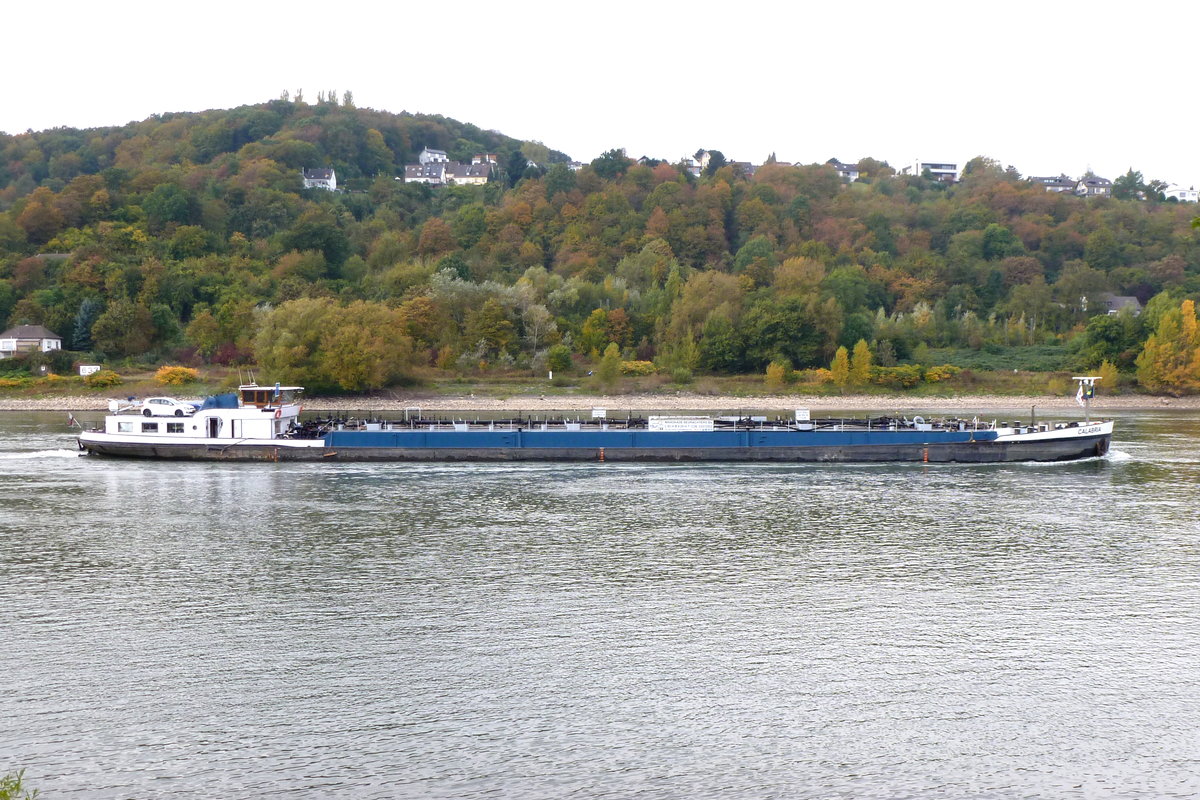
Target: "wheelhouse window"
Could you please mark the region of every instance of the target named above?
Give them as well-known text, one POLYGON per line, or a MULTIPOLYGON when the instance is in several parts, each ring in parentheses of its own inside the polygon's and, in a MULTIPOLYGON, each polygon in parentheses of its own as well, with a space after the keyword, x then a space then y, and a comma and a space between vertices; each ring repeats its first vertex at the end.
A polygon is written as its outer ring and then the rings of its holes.
POLYGON ((118 422, 117 428, 118 432, 127 433, 133 432, 133 422, 118 422))
POLYGON ((168 422, 166 425, 166 433, 177 433, 181 434, 184 433, 184 423, 180 422, 168 422))
POLYGON ((154 422, 143 422, 141 426, 141 432, 153 432, 157 433, 159 429, 158 423, 154 422))

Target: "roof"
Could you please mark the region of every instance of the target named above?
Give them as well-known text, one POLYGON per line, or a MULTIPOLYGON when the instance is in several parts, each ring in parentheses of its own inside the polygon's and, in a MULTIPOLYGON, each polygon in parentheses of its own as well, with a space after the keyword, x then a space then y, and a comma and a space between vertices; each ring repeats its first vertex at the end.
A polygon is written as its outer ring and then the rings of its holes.
POLYGON ((334 170, 331 168, 317 168, 315 169, 303 169, 303 176, 305 179, 316 180, 331 180, 334 176, 334 170))
POLYGON ((1075 180, 1064 175, 1055 177, 1047 176, 1042 177, 1034 176, 1030 176, 1028 180, 1045 185, 1072 186, 1076 184, 1075 180))
POLYGON ((1138 298, 1133 296, 1123 296, 1108 294, 1102 294, 1101 299, 1110 310, 1118 311, 1126 308, 1130 308, 1136 311, 1142 310, 1142 305, 1138 298))
POLYGON ((467 177, 488 177, 491 172, 491 164, 486 163, 478 164, 463 164, 456 162, 451 162, 446 166, 449 166, 453 176, 458 178, 467 177))
POLYGON ((411 164, 405 165, 405 174, 406 178, 434 178, 441 179, 447 166, 447 162, 431 162, 426 164, 411 164))
POLYGON ((0 333, 0 338, 9 339, 57 339, 61 340, 61 336, 40 325, 20 325, 0 333))
POLYGON ((446 151, 427 147, 423 148, 423 152, 427 152, 433 154, 446 155, 446 151))

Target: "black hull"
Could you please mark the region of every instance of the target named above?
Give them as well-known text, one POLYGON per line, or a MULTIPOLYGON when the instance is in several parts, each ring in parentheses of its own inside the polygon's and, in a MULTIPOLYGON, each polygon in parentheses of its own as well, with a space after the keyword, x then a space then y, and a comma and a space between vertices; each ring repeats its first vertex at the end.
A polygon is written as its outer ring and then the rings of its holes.
POLYGON ((979 463, 1068 461, 1104 455, 1108 450, 1112 434, 1023 442, 964 442, 952 443, 762 447, 709 447, 687 448, 653 447, 568 448, 502 447, 486 448, 322 447, 303 448, 263 445, 148 444, 144 443, 93 442, 80 443, 88 452, 103 456, 206 461, 466 462, 668 462, 867 463, 907 462, 912 463, 979 463))

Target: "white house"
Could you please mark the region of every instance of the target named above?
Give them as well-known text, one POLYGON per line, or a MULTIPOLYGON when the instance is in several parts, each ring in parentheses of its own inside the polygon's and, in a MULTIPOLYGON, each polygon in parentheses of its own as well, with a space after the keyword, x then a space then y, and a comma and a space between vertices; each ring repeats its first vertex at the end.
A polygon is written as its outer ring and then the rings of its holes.
POLYGON ((1104 197, 1111 196, 1112 188, 1112 184, 1111 180, 1091 175, 1083 177, 1076 183, 1075 194, 1082 197, 1104 197))
POLYGON ((305 189, 318 188, 336 192, 337 187, 337 183, 335 171, 331 168, 319 168, 317 169, 306 169, 302 170, 303 185, 305 189))
POLYGON ((41 325, 20 325, 0 333, 0 358, 8 358, 20 353, 25 353, 37 351, 46 352, 62 349, 62 338, 41 325))
POLYGON ((711 155, 708 151, 701 149, 693 156, 685 156, 682 160, 686 170, 694 176, 699 177, 708 166, 711 160, 711 155))
POLYGON ((1067 193, 1074 192, 1077 184, 1076 180, 1068 177, 1064 174, 1057 177, 1041 177, 1031 176, 1027 179, 1034 183, 1042 185, 1046 191, 1057 193, 1067 193))
POLYGON ((456 162, 451 162, 447 165, 448 169, 448 182, 455 185, 482 185, 487 183, 492 171, 492 163, 481 163, 463 164, 456 162))
POLYGON ((933 180, 945 183, 956 183, 959 179, 957 163, 941 162, 923 162, 917 159, 913 167, 913 175, 923 176, 927 171, 933 180))
POLYGON ((1181 202, 1200 202, 1200 193, 1193 187, 1185 188, 1172 184, 1164 192, 1165 198, 1169 199, 1173 198, 1181 202))
POLYGON ((433 161, 435 162, 405 165, 404 181, 408 183, 423 183, 436 186, 445 185, 447 178, 446 174, 448 162, 433 161))
POLYGON ((834 168, 840 178, 847 182, 853 182, 858 180, 860 176, 860 172, 857 165, 851 165, 842 163, 836 158, 832 158, 825 163, 834 168))
POLYGON ((418 156, 419 163, 423 165, 433 163, 444 163, 449 162, 448 154, 444 151, 425 147, 418 156))

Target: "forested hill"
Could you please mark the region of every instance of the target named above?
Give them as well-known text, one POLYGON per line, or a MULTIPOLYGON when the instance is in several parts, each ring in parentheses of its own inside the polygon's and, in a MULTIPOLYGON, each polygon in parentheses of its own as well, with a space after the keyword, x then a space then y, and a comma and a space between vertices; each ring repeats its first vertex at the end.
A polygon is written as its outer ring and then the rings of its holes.
POLYGON ((1086 199, 1051 193, 982 156, 969 162, 961 183, 948 186, 920 176, 898 176, 884 163, 864 158, 861 180, 845 185, 831 166, 764 164, 749 179, 728 164, 697 178, 673 164, 636 165, 615 149, 574 173, 563 153, 442 117, 379 112, 324 98, 314 104, 286 99, 224 111, 162 115, 121 127, 0 135, 0 325, 42 324, 63 336, 65 348, 110 359, 245 361, 348 389, 385 384, 413 365, 479 369, 539 367, 566 352, 589 356, 615 341, 629 359, 655 360, 665 370, 760 371, 773 360, 798 368, 828 364, 838 346, 870 342, 877 364, 901 363, 923 347, 1070 343, 1079 369, 1107 360, 1129 370, 1158 319, 1200 290, 1200 255, 1189 205, 1140 199, 1086 199), (499 166, 488 185, 432 188, 395 179, 425 146, 467 163, 475 153, 497 153, 499 166), (301 188, 301 169, 334 167, 340 192, 301 188), (1135 297, 1148 307, 1141 316, 1106 316, 1105 294, 1135 297))

